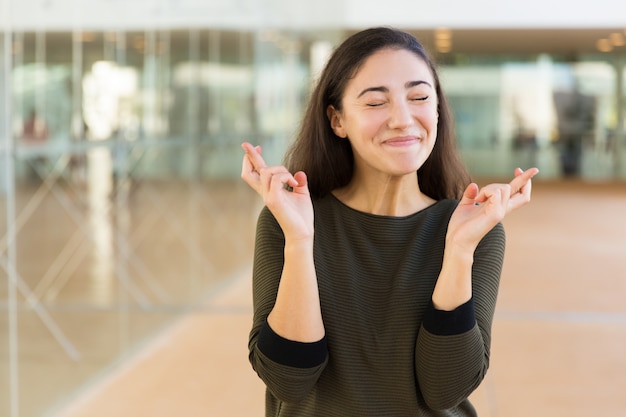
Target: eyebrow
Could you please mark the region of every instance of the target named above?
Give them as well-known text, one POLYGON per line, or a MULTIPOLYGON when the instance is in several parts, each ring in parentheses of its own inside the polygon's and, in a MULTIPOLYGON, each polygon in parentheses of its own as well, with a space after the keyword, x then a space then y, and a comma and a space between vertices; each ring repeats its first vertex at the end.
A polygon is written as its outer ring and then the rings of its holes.
MULTIPOLYGON (((357 98, 359 98, 365 94, 369 92, 381 92, 385 93, 389 92, 389 88, 382 86, 377 86, 375 87, 370 87, 363 90, 358 94, 357 98)), ((432 87, 432 85, 428 82, 423 80, 420 80, 416 81, 410 81, 406 83, 405 84, 405 88, 408 89, 423 84, 429 85, 427 86, 432 87)))

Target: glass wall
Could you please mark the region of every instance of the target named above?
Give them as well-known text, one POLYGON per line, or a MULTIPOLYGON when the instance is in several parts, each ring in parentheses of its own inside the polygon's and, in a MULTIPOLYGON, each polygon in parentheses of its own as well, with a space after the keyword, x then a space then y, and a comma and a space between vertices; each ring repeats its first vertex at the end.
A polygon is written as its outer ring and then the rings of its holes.
MULTIPOLYGON (((0 33, 0 161, 0 416, 37 416, 62 405, 82 386, 98 378, 133 353, 175 319, 191 309, 200 309, 224 281, 242 272, 251 258, 254 225, 261 201, 239 180, 242 153, 239 144, 246 139, 262 145, 268 162, 277 164, 297 127, 312 80, 333 44, 346 35, 341 31, 299 32, 270 30, 237 31, 207 29, 148 29, 141 31, 15 31, 0 33)), ((623 85, 617 74, 624 69, 605 56, 580 57, 576 60, 544 55, 510 57, 442 55, 442 80, 453 107, 462 153, 475 177, 510 177, 515 166, 539 165, 543 178, 578 177, 588 179, 624 178, 620 168, 620 105, 615 92, 623 85)))
POLYGON ((260 201, 239 179, 242 154, 239 144, 246 139, 262 145, 267 158, 279 162, 286 142, 294 133, 308 85, 308 58, 303 40, 277 31, 249 32, 201 29, 94 32, 12 32, 0 46, 3 101, 0 107, 1 151, 0 247, 0 416, 38 416, 59 406, 84 386, 130 355, 180 315, 192 309, 200 309, 222 283, 245 269, 251 256, 254 227, 260 201))
POLYGON ((594 180, 607 180, 624 177, 621 167, 624 158, 618 146, 623 138, 623 129, 619 129, 620 112, 616 92, 619 88, 618 70, 624 71, 608 56, 584 56, 575 60, 546 55, 524 57, 479 57, 455 56, 442 70, 442 82, 449 96, 455 114, 458 139, 464 156, 473 174, 479 177, 509 177, 515 167, 539 166, 542 178, 578 178, 594 180))

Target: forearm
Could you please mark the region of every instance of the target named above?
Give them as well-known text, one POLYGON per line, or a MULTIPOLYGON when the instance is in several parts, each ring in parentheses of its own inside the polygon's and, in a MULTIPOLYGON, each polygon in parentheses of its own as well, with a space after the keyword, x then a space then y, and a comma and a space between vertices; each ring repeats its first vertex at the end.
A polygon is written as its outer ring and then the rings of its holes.
POLYGON ((462 248, 453 244, 446 244, 446 248, 444 252, 442 267, 433 292, 432 301, 435 308, 439 310, 451 311, 470 300, 472 296, 472 270, 474 250, 462 248))
POLYGON ((325 332, 321 312, 319 293, 313 258, 313 238, 291 242, 286 239, 284 251, 284 263, 275 303, 273 308, 268 317, 268 323, 274 332, 286 339, 301 342, 314 342, 324 338, 325 332))
POLYGON ((420 382, 420 386, 427 401, 433 408, 446 408, 466 397, 482 380, 489 365, 489 358, 492 322, 496 304, 501 270, 504 257, 505 236, 502 224, 497 224, 471 253, 472 257, 468 257, 467 252, 453 252, 454 245, 450 241, 446 242, 443 266, 436 285, 436 294, 433 294, 433 305, 427 309, 418 337, 416 349, 416 375, 420 382), (451 301, 450 307, 446 312, 442 304, 451 301), (455 258, 455 254, 465 254, 455 258))
MULTIPOLYGON (((253 273, 253 287, 254 319, 249 341, 250 361, 254 369, 274 395, 284 401, 293 402, 301 401, 310 391, 317 381, 327 362, 327 348, 325 338, 309 343, 301 343, 291 330, 282 328, 300 323, 289 316, 287 301, 292 297, 301 297, 288 287, 294 287, 293 278, 309 276, 308 282, 315 282, 314 298, 317 299, 317 287, 312 258, 312 242, 297 248, 290 239, 285 237, 279 225, 266 207, 260 214, 257 229, 253 273), (272 319, 267 318, 272 314, 272 319)), ((302 307, 301 301, 293 299, 295 305, 302 307)))

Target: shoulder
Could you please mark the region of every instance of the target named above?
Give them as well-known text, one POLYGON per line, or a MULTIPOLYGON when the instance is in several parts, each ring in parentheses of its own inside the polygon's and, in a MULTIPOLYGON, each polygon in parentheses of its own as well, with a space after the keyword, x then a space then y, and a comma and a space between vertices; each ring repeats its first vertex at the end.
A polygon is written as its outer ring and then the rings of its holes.
POLYGON ((429 224, 444 226, 447 230, 447 226, 452 215, 456 209, 458 205, 458 201, 450 199, 443 199, 437 201, 433 204, 422 211, 421 214, 423 214, 426 223, 429 224))
POLYGON ((459 203, 459 200, 447 199, 441 199, 443 200, 438 200, 430 206, 425 209, 435 214, 443 214, 451 216, 454 211, 457 207, 459 203))

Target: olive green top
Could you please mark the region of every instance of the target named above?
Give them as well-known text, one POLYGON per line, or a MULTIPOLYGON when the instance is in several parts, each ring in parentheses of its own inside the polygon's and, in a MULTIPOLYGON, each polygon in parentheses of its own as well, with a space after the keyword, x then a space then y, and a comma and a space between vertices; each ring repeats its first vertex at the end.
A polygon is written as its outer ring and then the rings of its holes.
POLYGON ((490 336, 505 248, 504 228, 499 223, 482 241, 475 252, 472 270, 472 299, 452 312, 436 310, 432 304, 431 297, 442 263, 447 225, 458 202, 451 200, 442 200, 423 210, 406 217, 379 216, 354 210, 330 195, 314 202, 315 222, 314 257, 326 336, 316 343, 304 343, 287 340, 274 333, 265 321, 274 304, 283 264, 284 235, 268 208, 261 210, 257 226, 253 273, 254 319, 249 341, 251 365, 266 385, 266 417, 343 417, 476 416, 474 409, 467 399, 483 380, 489 364, 490 336))

